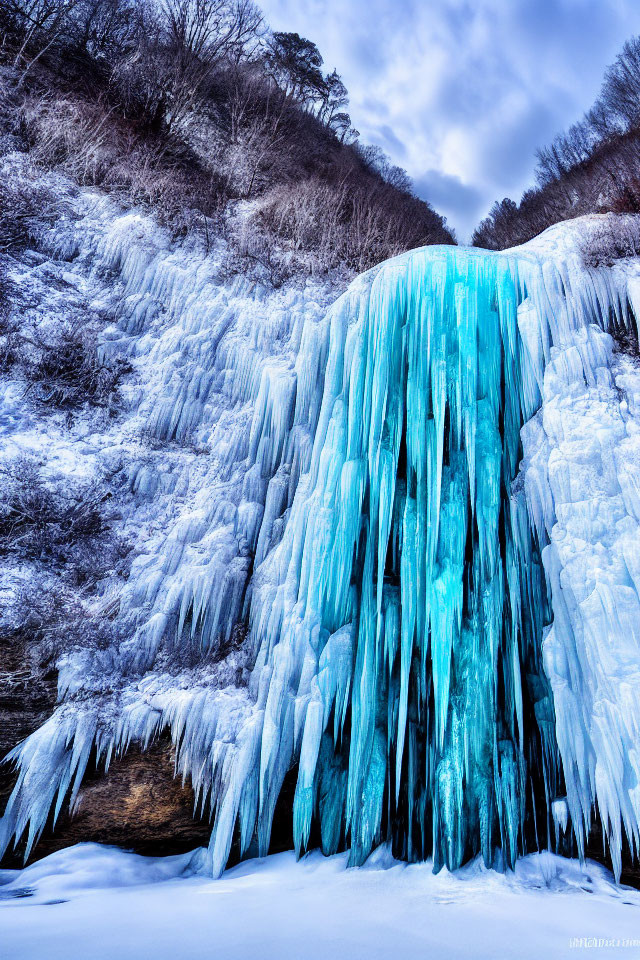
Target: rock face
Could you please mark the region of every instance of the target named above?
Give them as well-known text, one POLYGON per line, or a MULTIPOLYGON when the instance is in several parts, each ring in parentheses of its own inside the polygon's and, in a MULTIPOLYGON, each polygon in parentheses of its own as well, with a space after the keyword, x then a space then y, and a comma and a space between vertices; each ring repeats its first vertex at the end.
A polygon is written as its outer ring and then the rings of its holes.
MULTIPOLYGON (((8 631, 0 631, 0 758, 4 758, 9 751, 30 734, 51 714, 56 701, 56 671, 50 668, 38 644, 31 642, 25 634, 8 631)), ((15 773, 9 764, 0 766, 0 812, 3 811, 16 778, 15 773)))
MULTIPOLYGON (((107 773, 91 764, 82 786, 74 813, 62 812, 54 832, 49 822, 29 859, 33 861, 72 844, 89 841, 120 846, 147 855, 162 856, 180 853, 208 843, 210 832, 208 820, 194 816, 194 794, 192 788, 174 777, 174 754, 169 740, 161 739, 143 754, 134 748, 123 757, 114 761, 107 773)), ((56 702, 57 673, 50 664, 44 644, 25 633, 0 632, 0 756, 3 757, 42 724, 52 713, 56 702)), ((0 767, 0 815, 3 811, 16 778, 15 772, 9 763, 0 767)), ((24 843, 15 850, 9 850, 2 865, 19 867, 23 864, 24 843)))
MULTIPOLYGON (((54 833, 50 822, 30 857, 30 862, 72 844, 89 841, 120 846, 146 855, 161 856, 176 854, 207 844, 211 828, 207 820, 194 815, 194 794, 192 788, 174 777, 173 754, 169 741, 160 740, 143 754, 135 749, 112 763, 107 773, 100 769, 88 773, 79 794, 75 811, 61 814, 54 833)), ((0 680, 0 751, 3 756, 42 723, 51 712, 55 703, 55 673, 39 674, 37 669, 6 670, 7 660, 3 659, 5 669, 0 680)), ((0 768, 0 811, 3 810, 15 781, 15 773, 8 764, 0 768)), ((22 843, 15 851, 8 851, 2 865, 22 866, 24 847, 22 843)))
POLYGON ((194 793, 190 786, 182 784, 180 778, 174 778, 172 751, 168 742, 161 740, 143 754, 135 749, 112 764, 108 772, 98 771, 87 777, 79 795, 74 813, 67 813, 59 820, 55 833, 48 828, 34 852, 37 858, 74 843, 90 841, 120 846, 145 855, 162 856, 185 852, 208 843, 210 832, 209 823, 194 816, 194 793))

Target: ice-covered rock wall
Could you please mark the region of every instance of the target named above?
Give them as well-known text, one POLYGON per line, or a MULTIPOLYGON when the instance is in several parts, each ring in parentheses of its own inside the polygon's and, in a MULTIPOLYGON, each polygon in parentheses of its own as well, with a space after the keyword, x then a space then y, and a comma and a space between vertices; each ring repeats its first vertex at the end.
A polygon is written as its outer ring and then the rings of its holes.
POLYGON ((138 382, 130 387, 129 415, 110 453, 132 443, 126 466, 138 504, 132 517, 140 547, 127 584, 115 597, 122 640, 107 650, 71 649, 60 662, 60 705, 51 719, 13 752, 20 776, 0 827, 0 847, 27 831, 32 846, 51 810, 76 793, 94 744, 103 760, 168 728, 176 745, 177 771, 190 779, 214 818, 209 869, 223 870, 236 829, 244 851, 257 833, 259 849, 266 852, 275 808, 285 773, 297 763, 293 842, 299 850, 318 842, 328 853, 347 843, 357 864, 384 837, 411 860, 434 852, 435 862, 453 867, 478 850, 490 861, 497 846, 510 864, 529 844, 548 839, 552 803, 566 780, 567 808, 580 845, 595 802, 618 859, 624 830, 635 843, 640 819, 638 769, 640 689, 638 637, 636 413, 640 376, 632 363, 614 356, 607 326, 627 323, 627 276, 622 272, 584 273, 569 242, 548 241, 502 255, 443 247, 414 251, 363 275, 327 313, 317 286, 270 295, 241 281, 225 285, 215 274, 215 258, 172 246, 138 215, 117 216, 105 200, 84 198, 84 218, 54 241, 88 283, 117 291, 119 321, 105 332, 104 350, 124 350, 136 363, 138 382), (140 436, 163 447, 162 458, 141 455, 140 436))
MULTIPOLYGON (((135 370, 124 386, 126 413, 105 424, 84 416, 69 430, 55 417, 35 418, 20 382, 3 382, 0 456, 3 460, 27 453, 45 454, 49 472, 64 476, 116 477, 131 493, 121 504, 123 530, 136 547, 128 583, 106 583, 101 607, 116 619, 118 642, 104 650, 91 643, 66 649, 58 663, 60 706, 48 722, 15 752, 21 768, 17 788, 0 824, 1 848, 28 825, 29 849, 42 829, 55 798, 57 807, 76 794, 94 745, 101 763, 136 741, 143 745, 168 724, 178 744, 178 772, 191 778, 204 806, 243 718, 252 710, 246 682, 247 650, 241 645, 244 595, 256 556, 265 555, 282 534, 283 520, 301 472, 308 469, 324 371, 326 310, 333 295, 330 285, 312 282, 274 292, 244 278, 222 280, 223 244, 208 252, 197 246, 176 245, 146 217, 121 211, 104 197, 76 192, 63 181, 55 184, 75 213, 60 223, 48 241, 46 254, 23 258, 11 266, 14 282, 36 306, 34 322, 52 324, 65 312, 65 297, 90 312, 117 318, 103 331, 102 350, 127 355, 135 370)), ((10 595, 15 573, 2 567, 0 587, 10 595)))
MULTIPOLYGON (((524 459, 521 467, 529 510, 544 546, 543 556, 552 602, 553 619, 543 642, 545 671, 553 687, 557 737, 566 785, 566 805, 581 853, 597 806, 615 870, 619 876, 624 842, 636 856, 640 848, 640 476, 640 360, 617 351, 607 329, 618 325, 605 301, 595 316, 596 322, 574 330, 558 331, 543 377, 543 406, 522 431, 524 459)), ((637 262, 617 266, 608 278, 632 308, 628 321, 640 316, 637 262)), ((572 237, 566 224, 531 246, 558 258, 557 244, 572 237)), ((590 223, 575 225, 576 233, 590 223)))

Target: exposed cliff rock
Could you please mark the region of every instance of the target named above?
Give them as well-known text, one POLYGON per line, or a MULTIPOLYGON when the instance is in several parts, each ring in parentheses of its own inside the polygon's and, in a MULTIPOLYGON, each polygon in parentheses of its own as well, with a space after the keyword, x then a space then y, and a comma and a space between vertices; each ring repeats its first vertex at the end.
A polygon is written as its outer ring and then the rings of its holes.
MULTIPOLYGON (((208 843, 211 828, 208 819, 197 814, 193 789, 174 775, 174 752, 168 739, 162 739, 143 754, 134 748, 123 757, 115 760, 105 774, 104 768, 90 764, 73 812, 64 809, 54 831, 50 821, 29 859, 30 862, 54 851, 79 842, 92 841, 119 846, 149 855, 162 856, 183 852, 208 843)), ((27 634, 9 635, 0 635, 0 755, 4 756, 45 721, 55 708, 57 672, 50 662, 42 643, 27 634)), ((9 764, 0 766, 0 812, 4 807, 17 777, 9 764)), ((21 866, 25 849, 23 843, 3 859, 6 866, 21 866)))

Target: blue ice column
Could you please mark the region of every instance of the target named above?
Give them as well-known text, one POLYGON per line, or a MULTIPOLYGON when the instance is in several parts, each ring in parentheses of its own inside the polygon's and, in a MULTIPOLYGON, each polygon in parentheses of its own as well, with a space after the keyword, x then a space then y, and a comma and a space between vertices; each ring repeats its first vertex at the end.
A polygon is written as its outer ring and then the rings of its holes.
MULTIPOLYGON (((323 405, 308 483, 295 502, 288 522, 291 538, 281 548, 294 553, 297 583, 295 628, 285 615, 277 635, 264 640, 258 662, 295 662, 295 646, 306 623, 313 636, 302 669, 290 670, 294 712, 306 708, 294 812, 294 834, 298 851, 318 839, 327 854, 347 843, 353 864, 361 863, 380 839, 392 839, 396 853, 413 861, 433 853, 435 864, 454 868, 477 851, 490 863, 498 846, 510 865, 525 846, 525 825, 533 837, 554 793, 557 764, 552 703, 540 656, 543 628, 550 616, 539 549, 514 482, 518 469, 521 425, 534 411, 536 398, 524 395, 521 372, 523 349, 517 329, 517 306, 527 293, 509 257, 445 247, 413 252, 384 266, 360 296, 347 298, 334 316, 323 405), (316 654, 316 693, 304 704, 301 676, 316 654)), ((285 696, 278 685, 278 721, 263 735, 260 795, 268 794, 267 756, 278 722, 284 734, 285 696)), ((254 631, 261 604, 276 602, 269 592, 254 600, 254 631)))

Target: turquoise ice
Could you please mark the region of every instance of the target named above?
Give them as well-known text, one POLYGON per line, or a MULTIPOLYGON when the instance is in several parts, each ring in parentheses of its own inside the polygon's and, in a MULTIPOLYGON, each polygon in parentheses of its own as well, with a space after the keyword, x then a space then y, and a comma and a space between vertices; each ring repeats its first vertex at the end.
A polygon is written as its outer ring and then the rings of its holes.
MULTIPOLYGON (((353 864, 362 863, 376 843, 391 837, 400 856, 415 860, 433 854, 435 866, 456 867, 477 851, 490 863, 498 846, 510 864, 525 847, 525 826, 536 832, 536 803, 545 811, 556 791, 558 762, 552 700, 541 662, 542 635, 550 616, 539 544, 514 484, 521 455, 520 430, 539 402, 536 389, 523 390, 522 349, 516 310, 528 293, 512 258, 465 250, 432 247, 392 261, 341 299, 333 310, 322 407, 309 472, 298 489, 284 538, 254 577, 250 633, 259 650, 252 683, 263 714, 259 747, 241 791, 227 794, 236 800, 245 838, 256 815, 265 851, 276 797, 287 768, 300 757, 294 808, 294 842, 299 851, 306 849, 314 828, 325 853, 348 843, 353 864)), ((221 868, 230 835, 214 832, 214 865, 221 868)))

